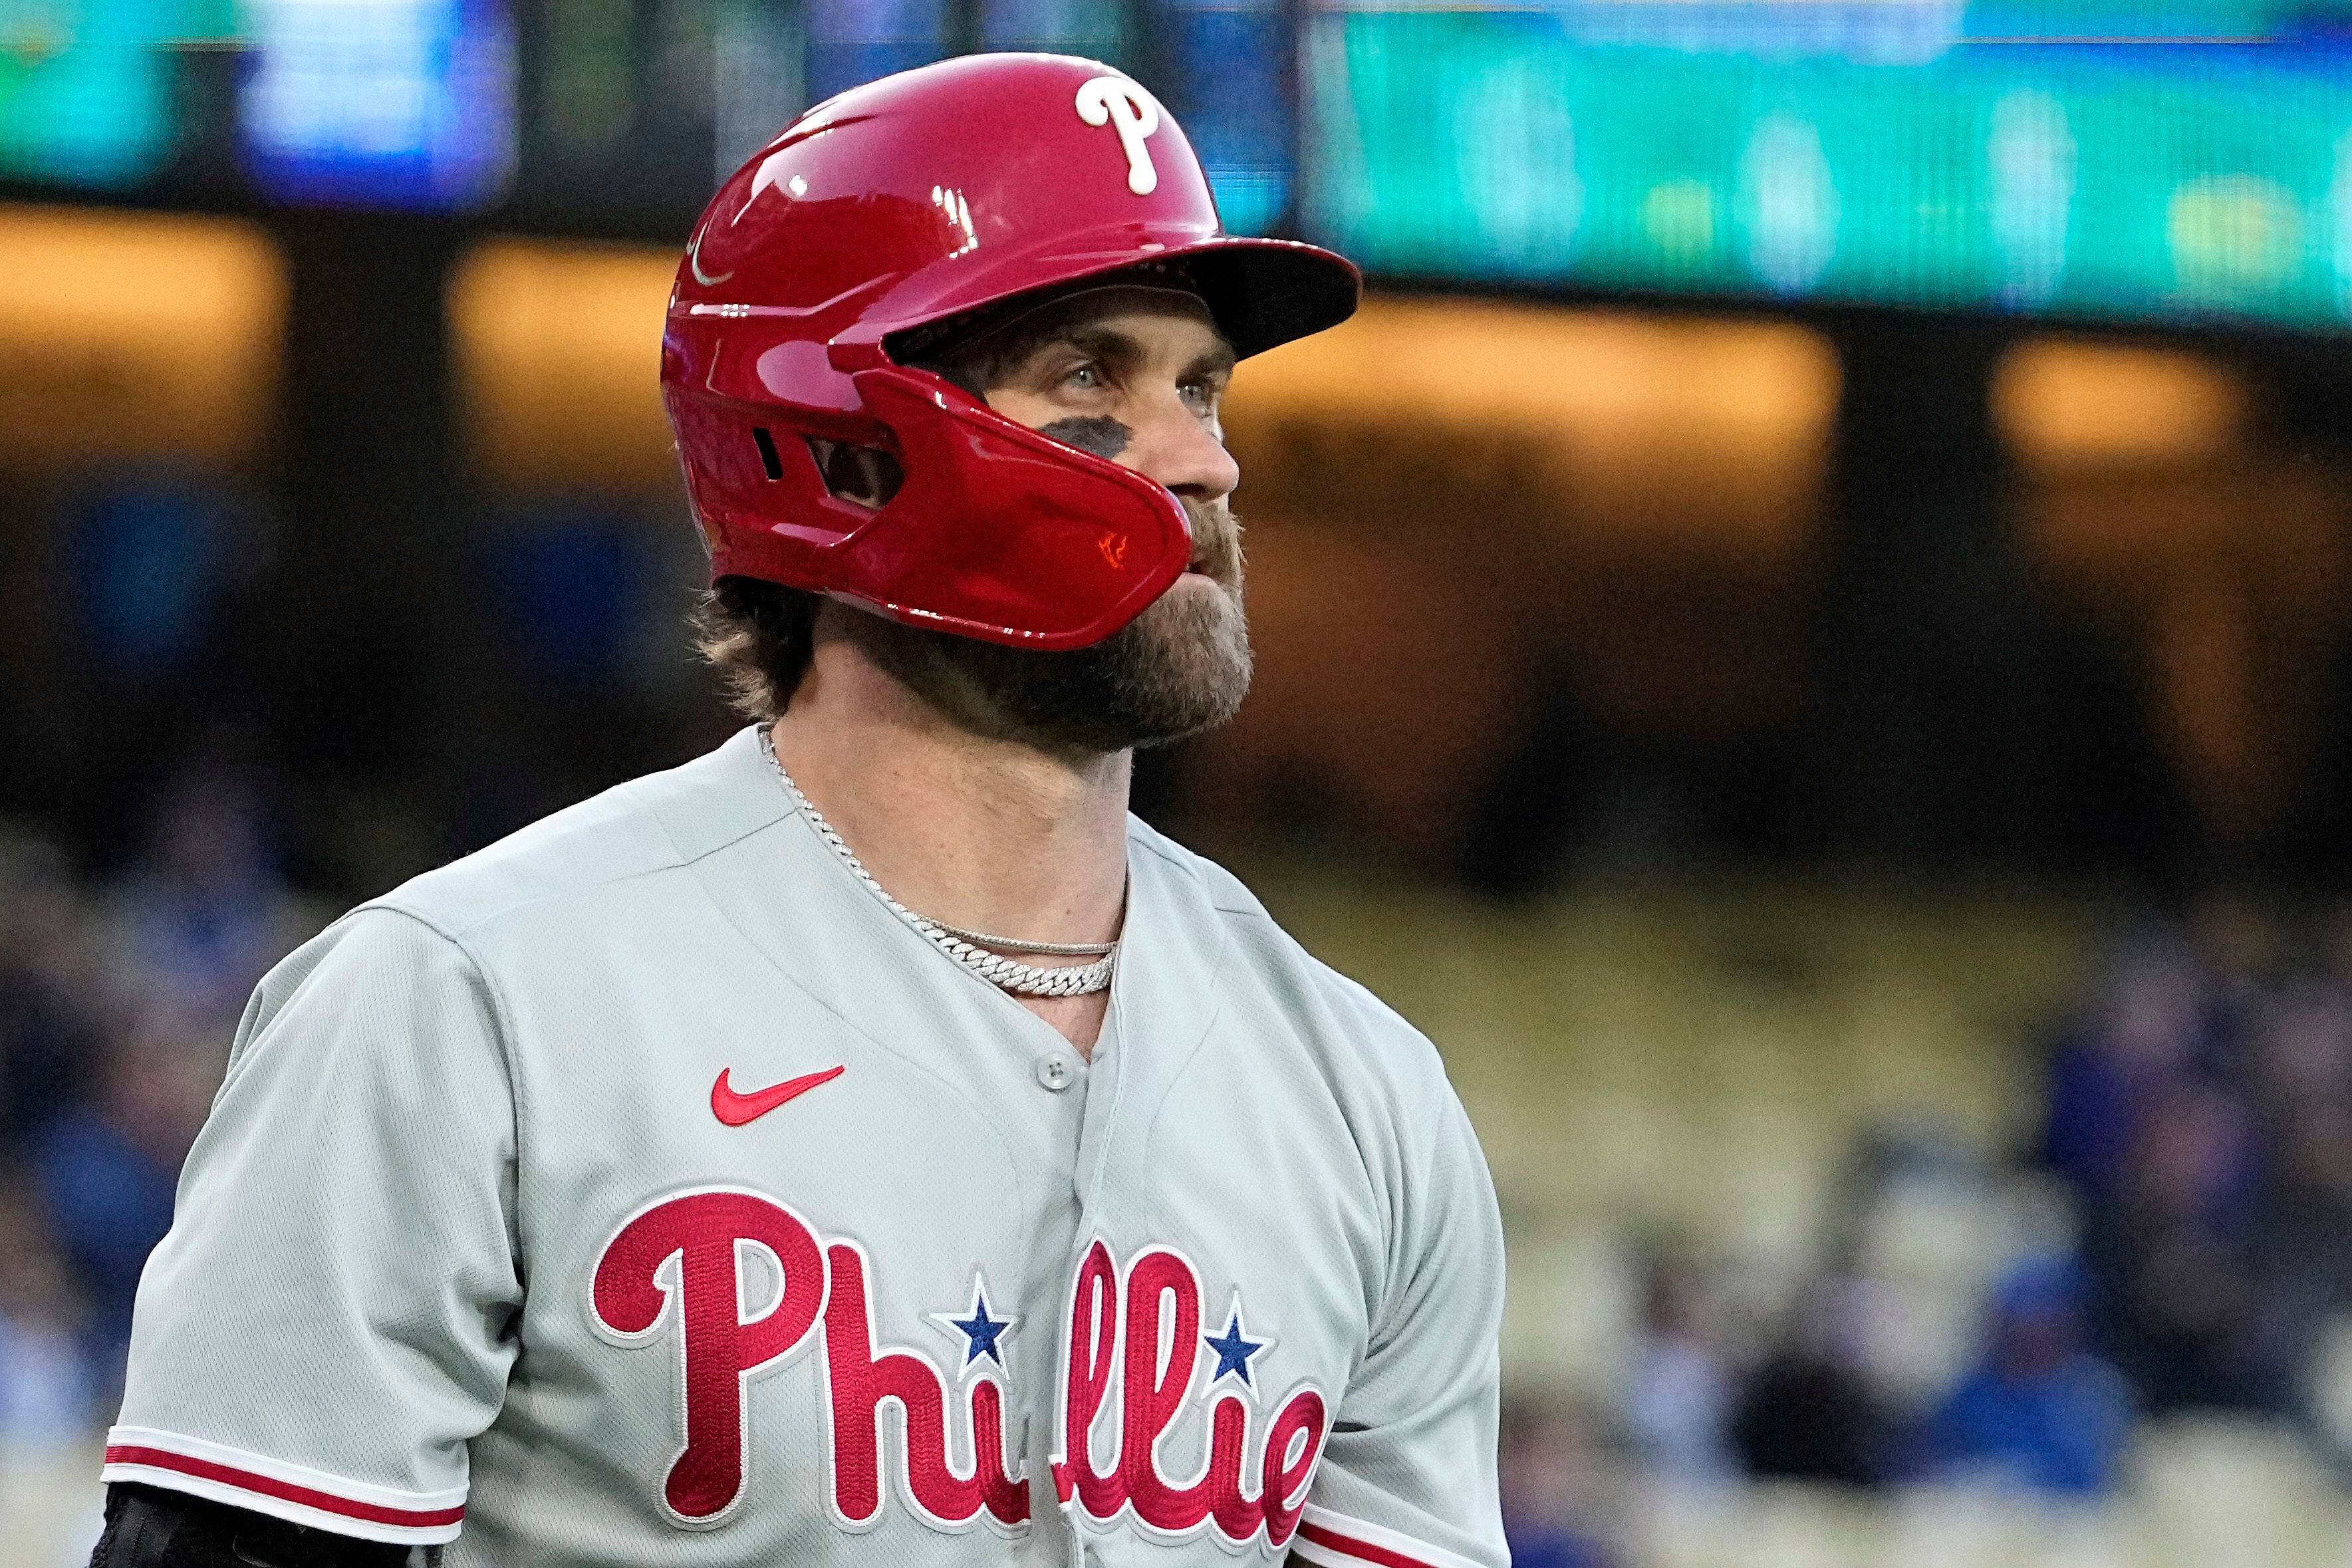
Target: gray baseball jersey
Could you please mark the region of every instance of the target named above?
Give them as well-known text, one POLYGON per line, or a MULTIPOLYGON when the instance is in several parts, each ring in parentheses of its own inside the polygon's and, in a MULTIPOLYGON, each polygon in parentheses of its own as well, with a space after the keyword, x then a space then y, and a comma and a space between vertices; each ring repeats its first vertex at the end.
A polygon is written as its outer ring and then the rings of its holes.
POLYGON ((1494 1468, 1502 1240, 1490 1183, 1472 1131, 1431 1045, 1371 996, 1307 956, 1232 877, 1138 824, 1130 827, 1129 912, 1105 1032, 1089 1063, 1038 1017, 946 957, 883 906, 792 809, 749 729, 705 759, 613 790, 358 909, 282 963, 259 987, 139 1296, 126 1397, 105 1470, 362 1538, 450 1545, 449 1564, 1219 1563, 1281 1557, 1343 1568, 1504 1565, 1494 1468))

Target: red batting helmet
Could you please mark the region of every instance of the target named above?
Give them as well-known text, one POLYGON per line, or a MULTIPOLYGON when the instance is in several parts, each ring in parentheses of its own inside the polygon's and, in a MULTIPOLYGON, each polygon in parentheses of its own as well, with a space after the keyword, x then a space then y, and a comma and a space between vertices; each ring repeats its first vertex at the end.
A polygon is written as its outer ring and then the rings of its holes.
POLYGON ((1178 500, 1160 483, 1007 420, 943 378, 904 363, 908 337, 1003 302, 1144 265, 1181 277, 1242 356, 1338 323, 1355 309, 1360 276, 1343 258, 1305 244, 1224 235, 1202 168, 1178 125, 1140 85, 1101 63, 1060 56, 994 53, 947 60, 853 89, 806 111, 722 185, 694 231, 668 305, 660 375, 691 499, 710 546, 713 577, 740 574, 849 598, 907 622, 1006 644, 1058 651, 1098 642, 1128 623, 1181 574, 1191 553, 1190 530, 1178 500), (810 441, 883 448, 904 479, 878 510, 833 493, 810 441))

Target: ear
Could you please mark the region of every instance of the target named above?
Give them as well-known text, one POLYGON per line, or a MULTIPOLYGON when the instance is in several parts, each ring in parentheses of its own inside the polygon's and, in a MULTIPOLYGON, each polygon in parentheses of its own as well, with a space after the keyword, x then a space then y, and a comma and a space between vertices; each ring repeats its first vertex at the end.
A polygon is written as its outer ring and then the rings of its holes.
POLYGON ((879 447, 834 441, 812 436, 803 437, 831 495, 876 510, 887 504, 904 482, 904 472, 895 455, 879 447))

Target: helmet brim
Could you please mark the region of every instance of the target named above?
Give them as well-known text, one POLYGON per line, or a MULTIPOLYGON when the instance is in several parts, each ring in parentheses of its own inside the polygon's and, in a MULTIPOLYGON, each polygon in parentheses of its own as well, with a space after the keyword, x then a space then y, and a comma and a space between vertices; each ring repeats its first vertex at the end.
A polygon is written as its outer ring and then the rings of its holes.
POLYGON ((1358 268, 1336 253, 1300 242, 1219 236, 1180 253, 1183 265, 1199 285, 1205 303, 1239 356, 1244 358, 1339 324, 1356 312, 1362 282, 1358 268))
POLYGON ((958 286, 919 301, 888 301, 905 313, 885 333, 892 357, 905 362, 908 341, 954 339, 1011 313, 1022 313, 1076 286, 1097 285, 1126 270, 1177 265, 1241 359, 1339 324, 1354 313, 1360 297, 1361 277, 1354 265, 1332 251, 1302 242, 1225 235, 1192 236, 1171 244, 1126 226, 1114 234, 1073 237, 1049 250, 1011 256, 958 280, 958 286), (1013 293, 1001 288, 1006 273, 1036 280, 1013 293))

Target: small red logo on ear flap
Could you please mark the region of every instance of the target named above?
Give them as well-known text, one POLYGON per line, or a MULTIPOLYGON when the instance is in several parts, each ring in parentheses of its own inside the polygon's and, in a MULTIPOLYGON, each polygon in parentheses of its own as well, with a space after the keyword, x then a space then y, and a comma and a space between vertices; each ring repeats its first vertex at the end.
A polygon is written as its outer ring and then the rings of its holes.
POLYGON ((1101 552, 1108 564, 1114 570, 1121 568, 1129 542, 1128 535, 1105 532, 1099 537, 1098 545, 1101 552))

